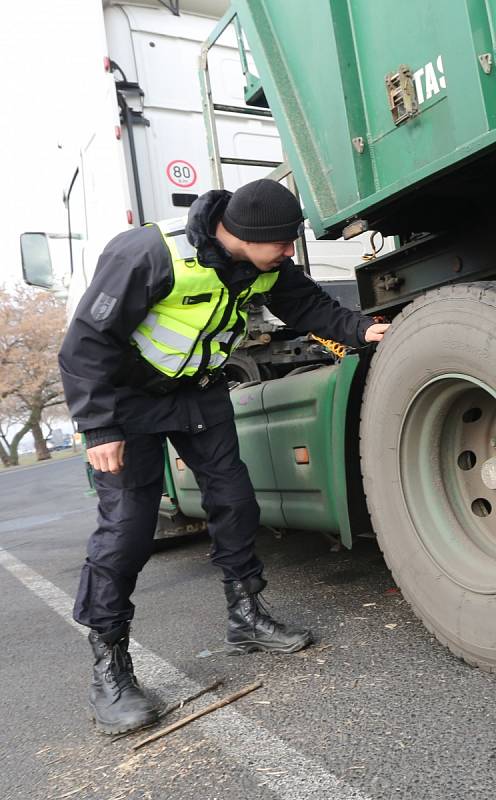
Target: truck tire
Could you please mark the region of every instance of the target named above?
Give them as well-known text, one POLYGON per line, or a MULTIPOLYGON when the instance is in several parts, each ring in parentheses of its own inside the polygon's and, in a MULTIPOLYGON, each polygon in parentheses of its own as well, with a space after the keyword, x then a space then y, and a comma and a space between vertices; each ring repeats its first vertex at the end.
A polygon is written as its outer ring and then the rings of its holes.
POLYGON ((496 283, 480 282, 441 287, 415 300, 398 315, 372 358, 362 403, 360 438, 362 472, 368 507, 380 547, 402 593, 429 630, 458 657, 489 672, 496 672, 496 283))
POLYGON ((244 383, 254 381, 261 381, 261 376, 260 371, 257 363, 252 356, 237 352, 231 355, 224 368, 228 382, 244 383))

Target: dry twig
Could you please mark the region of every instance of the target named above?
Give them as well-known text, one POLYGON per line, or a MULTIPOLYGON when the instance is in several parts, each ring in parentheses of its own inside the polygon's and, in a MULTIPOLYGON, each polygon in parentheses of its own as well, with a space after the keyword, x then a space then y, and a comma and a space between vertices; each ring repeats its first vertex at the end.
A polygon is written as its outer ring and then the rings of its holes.
POLYGON ((133 745, 133 750, 137 750, 143 746, 167 735, 197 719, 205 715, 221 708, 256 690, 263 686, 262 682, 257 681, 230 695, 178 721, 133 745))
MULTIPOLYGON (((176 710, 181 708, 186 704, 198 698, 209 691, 213 691, 217 688, 223 685, 223 680, 219 679, 208 686, 199 690, 198 692, 185 698, 166 708, 158 716, 159 720, 176 710)), ((129 737, 131 735, 139 731, 134 730, 128 731, 113 737, 111 741, 112 744, 119 741, 120 739, 129 737)))
POLYGON ((159 716, 163 717, 176 710, 182 708, 185 704, 198 698, 209 691, 213 691, 217 688, 223 685, 223 680, 218 680, 208 686, 200 690, 196 693, 184 699, 165 709, 165 711, 159 716))

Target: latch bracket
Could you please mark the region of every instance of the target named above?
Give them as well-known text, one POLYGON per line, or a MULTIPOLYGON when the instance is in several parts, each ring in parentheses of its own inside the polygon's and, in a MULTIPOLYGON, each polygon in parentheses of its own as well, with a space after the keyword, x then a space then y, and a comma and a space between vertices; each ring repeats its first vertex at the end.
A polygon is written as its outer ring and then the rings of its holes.
POLYGON ((412 71, 407 65, 400 65, 397 72, 388 73, 385 78, 386 87, 389 105, 395 125, 399 124, 410 119, 418 114, 419 110, 419 105, 412 71))
POLYGON ((490 74, 492 68, 493 62, 493 58, 492 54, 488 52, 489 53, 481 53, 478 57, 481 67, 485 74, 490 74))

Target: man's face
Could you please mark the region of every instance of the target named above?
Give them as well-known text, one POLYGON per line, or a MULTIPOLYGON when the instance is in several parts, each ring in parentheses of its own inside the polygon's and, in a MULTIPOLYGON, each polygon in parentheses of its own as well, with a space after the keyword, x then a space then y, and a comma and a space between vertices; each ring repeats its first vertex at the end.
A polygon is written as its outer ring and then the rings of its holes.
POLYGON ((248 242, 244 243, 247 258, 261 271, 265 272, 278 267, 285 258, 293 256, 295 252, 294 241, 288 242, 272 242, 268 243, 248 242))

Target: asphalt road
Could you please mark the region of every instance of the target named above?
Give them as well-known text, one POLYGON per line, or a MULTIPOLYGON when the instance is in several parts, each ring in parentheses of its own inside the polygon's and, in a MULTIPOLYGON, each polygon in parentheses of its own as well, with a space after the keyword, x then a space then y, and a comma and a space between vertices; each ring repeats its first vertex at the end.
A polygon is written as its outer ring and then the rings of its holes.
POLYGON ((373 540, 361 540, 353 552, 334 551, 329 540, 319 534, 291 533, 278 537, 262 528, 258 541, 270 583, 265 594, 275 617, 311 624, 318 643, 302 653, 284 657, 259 654, 228 658, 222 650, 225 613, 221 582, 208 560, 208 540, 201 536, 152 557, 141 576, 134 598, 137 610, 132 631, 137 672, 162 709, 221 678, 223 686, 163 718, 163 726, 260 678, 262 689, 138 751, 131 749, 144 732, 114 740, 96 733, 85 706, 92 661, 84 630, 70 622, 71 603, 94 514, 96 499, 85 496, 82 459, 76 458, 0 474, 0 577, 2 593, 0 679, 0 798, 130 800, 225 800, 251 798, 263 800, 373 800, 397 798, 412 800, 494 800, 496 792, 495 678, 459 662, 426 632, 397 591, 373 540))

